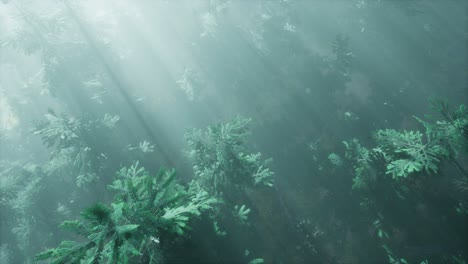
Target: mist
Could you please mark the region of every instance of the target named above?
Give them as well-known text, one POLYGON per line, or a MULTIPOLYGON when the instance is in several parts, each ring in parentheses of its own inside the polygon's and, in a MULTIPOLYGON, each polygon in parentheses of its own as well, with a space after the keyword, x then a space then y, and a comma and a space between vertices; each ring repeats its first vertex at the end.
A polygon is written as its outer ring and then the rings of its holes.
POLYGON ((452 263, 468 262, 468 109, 468 1, 458 0, 309 0, 176 0, 112 0, 5 0, 0 2, 0 263, 452 263), (73 229, 62 228, 73 220, 79 222, 73 229), (75 244, 60 244, 72 240, 75 244))

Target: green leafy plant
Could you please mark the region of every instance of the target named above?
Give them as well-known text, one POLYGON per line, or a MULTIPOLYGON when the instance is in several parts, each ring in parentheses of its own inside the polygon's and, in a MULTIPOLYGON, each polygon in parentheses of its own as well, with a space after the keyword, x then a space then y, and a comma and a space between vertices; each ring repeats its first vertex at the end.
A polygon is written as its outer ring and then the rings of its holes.
MULTIPOLYGON (((257 189, 262 187, 271 188, 274 183, 274 174, 269 167, 272 159, 264 159, 261 153, 249 152, 247 145, 247 139, 250 133, 249 128, 250 119, 237 117, 233 121, 223 124, 210 125, 205 131, 199 129, 193 129, 186 134, 187 148, 187 155, 192 164, 194 173, 193 183, 197 183, 201 189, 205 190, 220 201, 216 206, 214 213, 210 215, 209 221, 213 221, 214 234, 227 239, 226 235, 231 232, 245 234, 243 229, 252 227, 248 221, 255 221, 256 216, 250 195, 257 189)), ((251 261, 258 263, 264 260, 259 258, 251 261)))
POLYGON ((262 159, 261 153, 248 153, 245 145, 249 132, 248 125, 251 121, 250 119, 238 117, 231 122, 224 124, 220 124, 209 126, 206 131, 195 129, 189 132, 185 135, 188 146, 187 155, 192 163, 196 179, 200 182, 202 187, 213 194, 220 195, 228 195, 235 190, 242 192, 247 188, 262 185, 272 187, 274 182, 273 173, 268 166, 272 159, 262 159))
POLYGON ((6 244, 1 244, 0 247, 0 262, 3 263, 10 263, 10 254, 11 254, 6 244))
POLYGON ((341 166, 343 162, 342 161, 341 157, 338 154, 334 153, 330 153, 328 156, 328 158, 331 164, 333 164, 335 166, 341 166))
POLYGON ((36 256, 36 261, 48 260, 52 263, 129 263, 133 262, 160 263, 163 256, 163 245, 169 243, 176 237, 184 236, 189 228, 189 221, 203 212, 211 209, 216 199, 209 197, 207 192, 194 186, 186 188, 175 182, 175 170, 161 169, 155 176, 151 175, 137 163, 129 168, 122 168, 117 174, 117 179, 108 187, 115 192, 114 200, 110 206, 100 203, 93 205, 82 212, 80 220, 66 221, 60 227, 70 230, 84 238, 84 240, 76 241, 64 241, 56 248, 50 249, 36 256))
POLYGON ((234 217, 238 218, 241 223, 246 223, 248 219, 248 216, 251 211, 251 209, 246 207, 245 205, 239 206, 240 205, 235 205, 234 208, 234 213, 233 211, 234 217))
POLYGON ((265 263, 264 259, 262 258, 255 258, 248 262, 248 264, 260 264, 265 263))
POLYGON ((107 160, 106 150, 102 146, 102 136, 111 131, 119 120, 118 116, 111 116, 107 114, 101 119, 79 119, 62 114, 60 116, 50 109, 44 118, 36 127, 33 134, 40 136, 46 146, 53 149, 51 153, 51 159, 45 167, 48 174, 60 174, 60 173, 68 175, 73 171, 72 175, 76 175, 75 182, 78 187, 84 187, 98 179, 97 175, 102 172, 102 166, 107 160))
POLYGON ((342 141, 345 146, 345 157, 353 162, 354 175, 352 189, 364 189, 368 186, 368 182, 375 179, 375 175, 372 169, 372 163, 373 153, 368 149, 362 146, 357 139, 353 139, 348 141, 342 141))
POLYGON ((385 164, 386 174, 391 175, 393 179, 404 178, 422 172, 430 174, 437 173, 441 162, 444 160, 451 160, 462 173, 465 177, 468 175, 460 164, 456 160, 461 147, 465 146, 467 141, 465 134, 465 127, 468 127, 468 113, 463 104, 454 111, 449 111, 447 101, 432 99, 432 103, 447 120, 443 121, 428 122, 416 117, 415 118, 424 125, 426 129, 425 133, 418 131, 398 131, 394 129, 387 129, 377 130, 374 135, 376 146, 371 149, 368 149, 362 146, 357 139, 343 142, 346 149, 345 156, 348 160, 352 160, 355 172, 353 182, 353 189, 357 189, 364 188, 371 178, 370 175, 375 171, 375 167, 382 163, 385 164))
POLYGON ((412 173, 424 171, 427 173, 436 173, 438 169, 438 164, 442 159, 447 157, 448 153, 447 149, 436 141, 432 141, 429 137, 425 143, 423 140, 423 134, 418 131, 404 131, 400 132, 393 129, 387 129, 385 130, 378 130, 375 135, 375 138, 378 145, 378 151, 387 163, 386 167, 387 169, 386 174, 390 174, 393 178, 406 177, 412 173))
POLYGON ((373 141, 368 143, 370 147, 364 147, 359 140, 355 139, 344 141, 346 159, 353 168, 352 188, 361 200, 361 209, 377 219, 373 223, 376 235, 388 258, 388 263, 414 263, 422 258, 416 259, 404 249, 398 247, 394 235, 402 230, 408 232, 416 223, 397 215, 393 215, 396 210, 402 215, 407 214, 415 214, 416 222, 427 218, 427 213, 430 209, 435 222, 439 225, 443 221, 434 216, 439 214, 446 218, 454 208, 458 215, 464 215, 466 210, 463 202, 453 203, 455 199, 448 199, 445 208, 441 206, 428 209, 425 204, 424 199, 440 200, 447 199, 446 195, 433 184, 447 179, 442 176, 442 167, 453 164, 461 172, 454 182, 455 187, 462 195, 464 191, 464 183, 467 176, 459 161, 465 157, 459 153, 467 153, 465 130, 468 114, 463 105, 451 111, 446 100, 432 99, 433 106, 445 119, 441 121, 432 116, 426 116, 426 121, 420 118, 415 117, 424 127, 426 131, 412 130, 381 129, 374 132, 373 141), (382 224, 385 215, 385 226, 382 224), (413 212, 416 207, 419 211, 413 212))
POLYGON ((1 234, 5 237, 6 241, 2 239, 2 242, 8 242, 11 254, 26 256, 32 255, 36 248, 32 240, 33 234, 37 235, 39 227, 36 217, 36 201, 43 190, 43 180, 40 168, 34 164, 17 162, 11 163, 5 162, 0 165, 0 209, 2 213, 0 216, 0 222, 6 225, 2 228, 7 228, 12 231, 1 234))
POLYGON ((430 100, 433 109, 439 113, 445 120, 437 120, 436 117, 430 115, 426 115, 426 119, 430 121, 426 121, 420 118, 414 117, 425 127, 427 136, 431 141, 436 142, 448 150, 447 155, 449 160, 454 163, 458 170, 466 177, 468 177, 468 172, 462 167, 458 161, 459 153, 468 153, 468 111, 463 104, 452 110, 446 99, 432 98, 430 100))

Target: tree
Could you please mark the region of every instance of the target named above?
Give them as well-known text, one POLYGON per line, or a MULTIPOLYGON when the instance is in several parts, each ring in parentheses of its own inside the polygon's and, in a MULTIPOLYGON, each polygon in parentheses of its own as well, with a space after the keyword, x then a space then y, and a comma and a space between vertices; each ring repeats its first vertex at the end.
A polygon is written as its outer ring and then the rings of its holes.
MULTIPOLYGON (((467 211, 462 199, 458 200, 451 192, 447 193, 440 189, 441 182, 457 180, 460 186, 467 180, 467 174, 459 162, 468 153, 466 147, 468 140, 466 129, 468 122, 468 114, 463 105, 452 111, 445 100, 432 99, 431 103, 444 119, 430 122, 414 117, 425 126, 426 132, 389 129, 377 130, 374 134, 375 145, 369 148, 364 147, 357 139, 344 142, 346 150, 345 156, 353 167, 353 183, 352 188, 361 198, 361 207, 373 220, 373 227, 385 253, 388 257, 390 263, 407 263, 426 259, 437 262, 447 262, 449 258, 461 256, 465 258, 463 246, 464 242, 456 235, 462 219, 467 211), (394 235, 396 229, 411 234, 404 244, 421 243, 429 243, 430 247, 434 247, 431 243, 444 243, 444 246, 439 246, 426 256, 421 254, 414 255, 406 248, 399 246, 394 235), (459 173, 449 178, 443 175, 451 163, 459 173), (433 229, 437 226, 443 228, 438 232, 420 233, 417 228, 433 229), (447 226, 446 218, 450 219, 451 226, 447 226), (429 208, 429 200, 432 204, 429 208)), ((449 263, 459 263, 452 259, 449 263)))
POLYGON ((109 188, 115 192, 114 200, 110 206, 98 203, 84 210, 81 214, 81 220, 67 221, 63 222, 61 227, 72 231, 85 238, 85 242, 63 241, 57 248, 51 249, 37 255, 36 260, 49 260, 53 263, 131 263, 135 262, 152 263, 163 263, 164 248, 172 244, 175 238, 184 236, 189 228, 189 221, 203 212, 211 209, 217 200, 209 196, 207 192, 194 186, 186 188, 175 182, 175 170, 162 169, 154 176, 150 175, 147 171, 136 163, 129 168, 122 168, 117 174, 117 178, 109 188))

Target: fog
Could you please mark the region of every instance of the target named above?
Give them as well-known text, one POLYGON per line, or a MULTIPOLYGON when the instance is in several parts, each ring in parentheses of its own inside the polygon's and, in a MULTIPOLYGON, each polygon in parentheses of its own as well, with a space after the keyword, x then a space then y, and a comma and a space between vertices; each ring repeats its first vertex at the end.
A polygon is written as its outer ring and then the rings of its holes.
POLYGON ((467 142, 468 112, 462 107, 468 103, 468 2, 461 0, 199 0, 61 0, 2 0, 0 8, 0 263, 33 263, 36 255, 67 240, 93 241, 60 262, 57 256, 36 260, 53 263, 464 263, 468 260, 468 191, 467 142), (153 235, 144 225, 156 221, 129 216, 121 221, 114 214, 112 225, 134 224, 132 239, 116 240, 108 232, 98 241, 90 235, 83 237, 58 228, 63 221, 79 219, 82 211, 98 202, 107 205, 116 213, 117 198, 108 187, 117 179, 116 172, 137 162, 153 176, 163 167, 177 170, 176 183, 187 189, 185 201, 190 201, 194 186, 219 201, 183 215, 184 234, 170 232, 167 216, 170 208, 188 204, 167 204, 154 214, 165 219, 153 235), (138 252, 125 258, 116 245, 124 240, 138 252), (234 180, 245 174, 250 181, 248 187, 234 180), (109 248, 88 249, 109 240, 109 248), (147 252, 148 244, 155 248, 158 258, 147 252), (221 190, 215 185, 224 180, 221 190), (249 212, 238 208, 244 204, 249 212))

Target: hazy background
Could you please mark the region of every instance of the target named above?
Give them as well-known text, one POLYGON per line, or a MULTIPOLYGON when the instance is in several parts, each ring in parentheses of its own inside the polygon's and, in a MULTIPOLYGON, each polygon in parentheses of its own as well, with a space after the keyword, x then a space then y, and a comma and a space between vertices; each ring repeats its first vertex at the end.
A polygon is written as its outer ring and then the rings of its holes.
POLYGON ((238 114, 253 118, 251 147, 274 159, 277 187, 280 197, 293 220, 309 219, 315 223, 310 229, 325 232, 324 250, 345 263, 363 263, 352 250, 334 243, 340 241, 352 248, 362 235, 346 222, 354 213, 348 205, 350 175, 331 172, 326 156, 344 149, 341 141, 353 138, 369 139, 373 130, 382 128, 417 129, 422 127, 412 118, 429 112, 428 97, 435 96, 447 98, 454 105, 468 102, 467 55, 468 25, 468 2, 463 0, 205 0, 155 0, 89 0, 62 1, 48 0, 3 0, 0 4, 0 159, 21 162, 40 162, 48 159, 48 151, 30 131, 49 109, 75 116, 87 115, 100 117, 107 113, 120 116, 120 128, 112 138, 134 144, 146 140, 155 146, 155 152, 150 154, 155 168, 161 165, 178 168, 184 178, 190 178, 190 169, 183 155, 184 133, 191 128, 201 128, 217 122, 226 122, 238 114), (335 227, 324 227, 331 221, 335 227))

